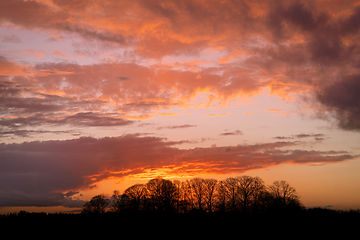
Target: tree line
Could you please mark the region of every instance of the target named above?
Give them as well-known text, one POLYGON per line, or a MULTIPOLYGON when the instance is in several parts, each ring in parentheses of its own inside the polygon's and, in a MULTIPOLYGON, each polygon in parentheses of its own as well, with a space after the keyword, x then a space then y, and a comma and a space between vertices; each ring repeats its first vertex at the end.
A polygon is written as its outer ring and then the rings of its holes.
POLYGON ((126 189, 122 195, 118 191, 114 191, 113 195, 109 198, 102 194, 95 196, 83 206, 82 213, 97 213, 114 212, 118 213, 139 212, 155 212, 178 213, 203 212, 231 212, 252 213, 268 211, 297 211, 304 208, 295 189, 290 184, 285 181, 275 181, 272 185, 266 186, 263 180, 259 177, 243 176, 238 176, 219 181, 215 179, 194 178, 189 180, 183 181, 176 180, 172 181, 164 178, 155 178, 150 180, 145 184, 135 184, 126 189))

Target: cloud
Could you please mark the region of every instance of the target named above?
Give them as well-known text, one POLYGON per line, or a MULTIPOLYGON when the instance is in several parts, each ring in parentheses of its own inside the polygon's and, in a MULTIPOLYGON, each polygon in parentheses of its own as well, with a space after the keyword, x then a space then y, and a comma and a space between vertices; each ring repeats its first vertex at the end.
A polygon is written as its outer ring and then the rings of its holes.
POLYGON ((295 135, 293 135, 297 138, 302 138, 315 137, 315 138, 319 137, 323 137, 326 135, 322 134, 302 134, 304 133, 295 135))
POLYGON ((283 110, 281 109, 266 109, 266 111, 273 112, 278 112, 283 110))
MULTIPOLYGON (((89 25, 84 22, 71 22, 70 18, 75 17, 73 12, 68 10, 65 5, 57 3, 59 7, 57 8, 34 1, 27 1, 16 0, 9 2, 1 2, 0 6, 2 11, 0 9, 0 21, 8 21, 28 29, 41 28, 39 29, 49 30, 53 29, 72 33, 76 33, 87 39, 93 39, 122 45, 127 43, 127 39, 122 34, 109 31, 105 29, 101 30, 94 28, 94 26, 89 25)), ((81 16, 84 12, 79 11, 81 16)), ((82 5, 86 8, 86 4, 82 5)))
POLYGON ((101 127, 116 126, 120 126, 127 125, 132 123, 133 122, 129 120, 125 120, 120 117, 116 117, 108 116, 91 112, 81 112, 83 113, 79 113, 72 115, 68 116, 56 122, 56 124, 71 124, 76 126, 101 127))
POLYGON ((70 130, 62 131, 42 130, 31 130, 17 129, 13 129, 15 130, 5 131, 6 130, 0 131, 0 136, 3 137, 14 135, 13 136, 25 137, 29 137, 36 134, 46 134, 50 133, 55 134, 59 134, 70 133, 74 135, 75 136, 80 134, 81 133, 70 130))
POLYGON ((5 43, 21 43, 22 41, 19 37, 13 34, 9 35, 6 35, 0 36, 1 41, 5 43))
POLYGON ((27 68, 21 65, 9 60, 5 57, 1 55, 0 56, 0 76, 22 76, 27 75, 27 68))
POLYGON ((285 163, 301 164, 322 163, 330 163, 348 160, 355 158, 345 151, 319 151, 297 150, 298 142, 280 142, 245 145, 187 149, 180 149, 174 146, 182 143, 168 141, 163 138, 131 134, 117 137, 96 139, 88 137, 62 141, 40 141, 9 144, 0 144, 0 206, 44 206, 71 205, 80 206, 81 201, 75 202, 74 194, 84 189, 93 188, 98 182, 110 177, 122 179, 127 178, 149 178, 159 176, 194 176, 198 174, 239 174, 247 171, 285 163))
POLYGON ((171 113, 159 113, 160 116, 176 116, 180 114, 176 112, 175 112, 171 113))
POLYGON ((55 50, 54 52, 53 50, 53 54, 67 58, 69 57, 65 54, 59 51, 55 50))
POLYGON ((62 30, 73 32, 77 33, 86 39, 93 39, 109 43, 114 43, 120 45, 127 45, 128 43, 128 39, 124 36, 121 34, 105 30, 100 31, 91 27, 88 27, 80 26, 76 24, 68 24, 64 23, 60 28, 62 30))
POLYGON ((301 133, 299 134, 293 135, 289 137, 281 136, 277 136, 272 139, 285 140, 290 139, 294 139, 298 138, 298 139, 314 137, 315 140, 324 140, 325 135, 320 133, 315 133, 317 134, 312 133, 308 134, 301 133))
POLYGON ((182 124, 184 125, 180 125, 164 126, 156 128, 159 130, 164 129, 179 129, 188 128, 197 127, 197 125, 189 124, 182 124))
POLYGON ((229 131, 231 132, 227 131, 222 133, 219 135, 226 136, 239 135, 243 135, 243 132, 239 130, 235 130, 237 131, 231 131, 233 132, 229 131))
MULTIPOLYGON (((132 63, 118 63, 114 62, 81 66, 73 63, 41 63, 31 67, 32 75, 24 77, 23 76, 7 77, 0 82, 0 108, 5 115, 0 121, 0 125, 8 127, 7 132, 27 126, 54 125, 89 126, 121 126, 131 123, 130 119, 143 116, 150 117, 157 114, 159 110, 176 106, 181 107, 198 106, 209 107, 208 104, 214 101, 224 104, 231 98, 242 93, 246 94, 261 89, 249 87, 251 80, 241 80, 241 83, 236 83, 236 79, 232 80, 233 88, 226 88, 222 87, 227 76, 223 77, 219 76, 216 69, 206 69, 196 73, 187 71, 165 70, 158 71, 157 67, 146 67, 132 63), (209 101, 192 102, 197 93, 212 89, 207 97, 209 101), (204 79, 198 78, 199 72, 204 79)), ((231 75, 232 68, 226 69, 221 70, 227 75, 231 75)), ((212 114, 207 116, 227 116, 227 112, 222 114, 212 114)))
POLYGON ((208 48, 219 48, 228 50, 232 52, 249 48, 256 38, 262 38, 275 44, 280 44, 284 41, 292 40, 296 37, 302 40, 306 37, 311 40, 303 43, 313 54, 313 60, 326 61, 335 56, 340 56, 338 50, 343 49, 342 45, 334 35, 345 36, 356 34, 359 27, 358 20, 360 11, 355 2, 341 5, 336 1, 329 1, 325 3, 320 1, 298 1, 294 2, 286 1, 275 3, 271 1, 253 2, 245 0, 225 1, 195 2, 190 0, 180 1, 147 1, 137 0, 129 2, 120 2, 113 0, 104 1, 100 3, 89 1, 68 2, 56 1, 52 4, 47 5, 39 2, 15 0, 1 3, 1 17, 2 21, 7 21, 27 29, 34 29, 53 30, 80 34, 84 39, 92 39, 107 43, 113 43, 132 47, 139 55, 154 58, 160 58, 166 55, 197 54, 202 50, 208 48), (342 10, 348 13, 342 17, 338 17, 342 10), (318 45, 322 40, 326 40, 323 45, 318 45), (107 14, 98 14, 105 11, 107 14))
POLYGON ((95 113, 91 112, 82 112, 74 114, 63 116, 58 116, 55 118, 42 114, 36 114, 30 117, 4 118, 0 118, 0 126, 5 127, 11 129, 16 129, 18 130, 25 127, 43 126, 49 125, 52 126, 57 126, 66 125, 82 127, 98 127, 121 126, 130 124, 134 121, 124 119, 120 117, 112 116, 108 116, 104 114, 95 113))
POLYGON ((253 114, 254 112, 255 111, 251 111, 243 113, 247 115, 248 114, 253 114))
POLYGON ((202 116, 211 117, 216 117, 220 116, 221 117, 230 115, 230 113, 223 113, 219 114, 210 114, 204 115, 202 116))
POLYGON ((319 103, 321 103, 324 108, 334 114, 337 121, 339 127, 346 130, 360 130, 360 104, 359 100, 360 82, 360 75, 351 75, 342 77, 341 80, 336 81, 326 86, 318 91, 316 96, 319 103))

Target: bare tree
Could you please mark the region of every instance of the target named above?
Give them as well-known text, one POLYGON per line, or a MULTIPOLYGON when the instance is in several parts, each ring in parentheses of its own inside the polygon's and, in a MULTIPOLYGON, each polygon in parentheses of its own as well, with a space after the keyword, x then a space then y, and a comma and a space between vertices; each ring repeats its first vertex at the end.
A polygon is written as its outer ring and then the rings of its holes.
POLYGON ((215 198, 216 204, 216 209, 221 212, 225 212, 226 211, 227 201, 227 189, 225 181, 219 181, 216 186, 216 194, 215 198))
POLYGON ((276 199, 280 200, 281 203, 284 208, 292 201, 298 201, 298 197, 299 198, 296 192, 295 188, 293 188, 290 184, 285 181, 274 181, 272 185, 269 186, 269 191, 275 198, 276 199))
POLYGON ((107 206, 109 203, 109 201, 104 194, 100 194, 93 197, 90 201, 85 204, 84 204, 83 208, 82 213, 96 213, 98 214, 105 213, 107 206))
POLYGON ((204 179, 200 178, 194 178, 190 180, 190 184, 195 200, 196 206, 197 204, 198 209, 202 210, 203 208, 204 201, 205 195, 205 184, 204 179))
POLYGON ((113 193, 112 198, 111 196, 112 202, 112 211, 115 212, 122 212, 126 210, 130 207, 130 201, 129 197, 125 194, 120 194, 120 192, 116 190, 113 193))
POLYGON ((237 211, 238 209, 238 202, 239 204, 238 197, 239 193, 238 192, 238 180, 235 178, 229 177, 231 178, 228 178, 223 181, 225 189, 226 199, 226 204, 231 211, 237 211))
POLYGON ((239 195, 239 199, 241 203, 241 205, 242 211, 247 212, 251 204, 252 205, 256 205, 260 195, 265 189, 265 186, 263 180, 262 180, 258 177, 245 176, 241 176, 236 178, 237 180, 237 186, 239 195))
POLYGON ((144 208, 144 202, 146 194, 146 189, 144 184, 136 184, 126 189, 124 192, 129 199, 130 204, 134 211, 135 210, 140 210, 143 206, 144 208))
POLYGON ((194 199, 190 182, 191 181, 187 180, 180 183, 179 200, 179 207, 181 211, 181 212, 186 213, 193 209, 194 201, 194 199))
POLYGON ((148 190, 148 195, 154 208, 157 210, 166 211, 173 211, 174 209, 179 196, 178 188, 174 185, 172 181, 160 178, 156 178, 151 180, 146 184, 147 192, 148 190))
POLYGON ((177 180, 174 180, 173 183, 173 185, 176 190, 176 198, 174 202, 175 204, 176 212, 180 212, 181 203, 180 205, 180 203, 182 196, 181 181, 177 180))
MULTIPOLYGON (((240 211, 245 212, 283 208, 287 210, 295 211, 303 208, 298 196, 294 188, 284 181, 276 181, 270 186, 266 188, 262 179, 258 177, 244 176, 230 177, 222 181, 218 181, 214 179, 195 178, 181 182, 177 180, 172 181, 161 178, 156 178, 149 181, 145 184, 136 184, 126 189, 124 194, 120 195, 118 191, 114 191, 112 198, 114 211, 119 212, 125 209, 141 210, 150 209, 164 211, 173 211, 186 213, 193 209, 205 210, 209 212, 218 211, 228 211, 233 212, 240 211)), ((97 196, 84 207, 84 211, 97 211, 101 212, 101 210, 86 210, 89 209, 96 209, 96 198, 102 198, 97 196)))
POLYGON ((204 179, 204 193, 205 203, 209 212, 212 212, 213 208, 213 204, 216 192, 215 189, 216 191, 217 180, 215 179, 204 179))

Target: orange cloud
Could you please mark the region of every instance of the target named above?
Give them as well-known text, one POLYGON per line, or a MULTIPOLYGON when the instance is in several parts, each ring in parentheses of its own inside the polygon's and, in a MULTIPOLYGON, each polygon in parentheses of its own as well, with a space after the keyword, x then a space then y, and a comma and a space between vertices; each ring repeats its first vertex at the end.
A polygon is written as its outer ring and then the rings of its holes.
POLYGON ((212 114, 202 115, 204 116, 211 117, 215 117, 219 116, 222 117, 223 116, 227 116, 231 114, 229 113, 223 113, 219 114, 212 114))
POLYGON ((28 67, 16 63, 8 60, 8 59, 0 55, 0 76, 26 76, 30 74, 29 71, 28 67))
POLYGON ((276 112, 282 111, 282 109, 266 109, 266 111, 273 112, 275 111, 276 112))
POLYGON ((58 55, 63 57, 67 57, 65 58, 69 57, 67 55, 62 53, 62 52, 56 50, 52 52, 54 53, 52 54, 58 55))
POLYGON ((287 116, 295 114, 297 114, 297 112, 291 111, 284 111, 286 112, 277 113, 272 116, 287 116))
POLYGON ((175 116, 180 114, 175 112, 173 113, 160 113, 157 115, 164 116, 175 116))

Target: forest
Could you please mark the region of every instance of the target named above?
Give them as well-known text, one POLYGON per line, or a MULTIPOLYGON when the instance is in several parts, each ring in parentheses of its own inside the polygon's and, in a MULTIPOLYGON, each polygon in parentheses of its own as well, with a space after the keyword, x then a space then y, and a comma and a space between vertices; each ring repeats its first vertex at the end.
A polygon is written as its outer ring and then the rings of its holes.
POLYGON ((160 178, 154 178, 143 184, 136 184, 129 187, 122 193, 114 191, 111 197, 104 194, 96 195, 83 206, 81 213, 31 213, 24 211, 0 215, 0 226, 4 229, 15 226, 24 229, 32 230, 41 227, 55 232, 69 230, 73 234, 78 232, 72 230, 80 228, 80 237, 88 236, 93 237, 94 231, 102 234, 105 230, 130 232, 135 236, 140 236, 148 237, 148 233, 161 234, 172 232, 170 236, 204 236, 213 238, 214 234, 223 238, 226 234, 230 237, 240 233, 248 232, 258 236, 272 236, 294 234, 306 236, 316 234, 320 237, 331 236, 335 233, 342 237, 353 234, 357 230, 360 223, 360 210, 343 211, 318 208, 307 208, 301 203, 300 198, 295 189, 287 181, 276 181, 267 186, 261 178, 248 176, 237 176, 223 180, 196 178, 183 181, 160 178))
POLYGON ((237 177, 231 177, 221 181, 214 179, 195 178, 184 181, 155 178, 150 180, 145 184, 136 184, 128 188, 121 194, 115 190, 110 199, 103 194, 95 196, 88 202, 83 207, 82 213, 95 213, 100 214, 109 211, 118 213, 135 212, 155 212, 178 213, 211 213, 215 212, 252 213, 274 211, 301 211, 304 207, 299 198, 295 190, 290 184, 285 181, 275 181, 271 186, 266 186, 261 178, 248 176, 239 176, 237 177))

